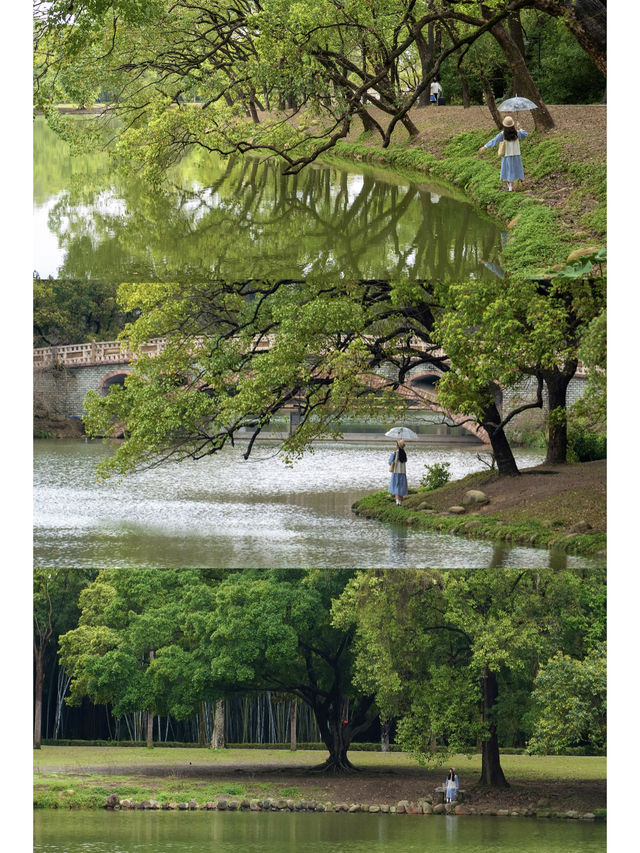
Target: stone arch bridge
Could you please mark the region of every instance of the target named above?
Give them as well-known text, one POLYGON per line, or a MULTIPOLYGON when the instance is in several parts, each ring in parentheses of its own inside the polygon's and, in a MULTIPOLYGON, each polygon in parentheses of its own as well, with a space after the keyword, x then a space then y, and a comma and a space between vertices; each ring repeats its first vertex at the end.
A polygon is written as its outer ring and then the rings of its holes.
MULTIPOLYGON (((120 340, 36 348, 33 352, 34 382, 34 405, 36 410, 70 418, 79 418, 83 415, 85 394, 90 390, 106 394, 112 384, 123 384, 127 375, 132 372, 136 356, 120 340)), ((441 373, 422 365, 408 376, 408 381, 397 390, 414 408, 440 413, 484 443, 488 443, 488 437, 483 429, 463 415, 446 411, 438 405, 435 382, 441 373)), ((503 403, 520 404, 527 398, 535 399, 535 383, 524 380, 520 388, 507 390, 503 396, 503 403)), ((584 370, 581 365, 569 386, 568 395, 569 403, 575 402, 583 393, 585 378, 584 370)), ((160 353, 167 343, 167 338, 154 338, 140 348, 141 353, 152 356, 160 353)), ((382 375, 379 379, 371 377, 372 386, 383 385, 386 381, 382 375)), ((266 350, 271 345, 268 338, 260 345, 266 350)), ((422 342, 412 341, 412 345, 420 346, 422 342)), ((296 406, 291 407, 292 418, 296 406)))

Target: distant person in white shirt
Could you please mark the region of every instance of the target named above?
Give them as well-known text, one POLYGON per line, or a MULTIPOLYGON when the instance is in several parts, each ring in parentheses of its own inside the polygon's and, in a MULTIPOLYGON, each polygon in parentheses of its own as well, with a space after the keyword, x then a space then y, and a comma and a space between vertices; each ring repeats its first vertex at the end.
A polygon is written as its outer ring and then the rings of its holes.
POLYGON ((433 104, 438 104, 439 99, 443 96, 443 90, 441 84, 437 80, 433 80, 430 85, 430 102, 433 104))

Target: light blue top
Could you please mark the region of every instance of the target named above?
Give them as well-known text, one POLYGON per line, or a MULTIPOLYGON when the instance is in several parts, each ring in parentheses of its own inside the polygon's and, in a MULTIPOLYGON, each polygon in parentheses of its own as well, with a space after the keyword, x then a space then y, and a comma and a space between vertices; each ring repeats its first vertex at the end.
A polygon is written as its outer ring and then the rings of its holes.
MULTIPOLYGON (((504 135, 501 130, 495 137, 484 145, 485 148, 491 148, 500 143, 504 139, 504 135)), ((527 137, 528 133, 523 130, 518 130, 517 133, 519 139, 523 139, 527 137)))
MULTIPOLYGON (((510 183, 516 180, 524 180, 524 171, 521 157, 518 153, 517 155, 503 156, 501 160, 501 166, 500 179, 510 183)), ((485 144, 484 148, 492 148, 504 139, 502 130, 491 140, 485 144)), ((518 130, 518 139, 525 139, 529 134, 523 130, 518 130)))

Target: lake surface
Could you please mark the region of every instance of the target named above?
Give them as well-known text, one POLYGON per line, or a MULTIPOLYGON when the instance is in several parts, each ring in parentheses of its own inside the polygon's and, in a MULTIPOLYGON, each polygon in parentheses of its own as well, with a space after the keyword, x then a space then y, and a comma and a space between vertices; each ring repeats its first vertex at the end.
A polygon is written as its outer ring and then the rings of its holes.
POLYGON ((192 853, 299 853, 374 853, 425 853, 429 851, 454 850, 458 853, 598 853, 605 849, 605 824, 580 821, 559 821, 506 817, 409 816, 352 814, 173 812, 68 812, 36 810, 34 818, 34 850, 38 853, 192 853))
POLYGON ((416 181, 358 164, 314 165, 293 176, 283 176, 277 163, 239 157, 227 159, 195 151, 168 172, 164 186, 155 189, 134 178, 114 174, 104 153, 70 157, 68 145, 50 130, 42 117, 36 117, 34 129, 34 269, 41 278, 55 277, 113 282, 174 278, 304 278, 320 280, 341 278, 448 279, 489 279, 499 273, 501 234, 499 226, 451 188, 416 181))
MULTIPOLYGON (((417 567, 589 567, 602 564, 599 560, 531 548, 515 547, 415 530, 353 516, 352 502, 369 492, 385 488, 388 481, 388 457, 392 447, 384 442, 325 442, 289 469, 279 460, 275 443, 261 442, 248 462, 241 459, 242 445, 196 462, 173 463, 125 477, 98 480, 95 465, 112 451, 102 442, 43 439, 34 441, 34 564, 49 567, 163 567, 170 568, 199 567, 233 568, 244 567, 417 567)), ((417 487, 428 463, 449 461, 452 479, 482 468, 478 445, 434 444, 420 443, 409 448, 408 485, 417 487)), ((521 467, 539 463, 543 457, 535 451, 520 451, 516 456, 521 467)))

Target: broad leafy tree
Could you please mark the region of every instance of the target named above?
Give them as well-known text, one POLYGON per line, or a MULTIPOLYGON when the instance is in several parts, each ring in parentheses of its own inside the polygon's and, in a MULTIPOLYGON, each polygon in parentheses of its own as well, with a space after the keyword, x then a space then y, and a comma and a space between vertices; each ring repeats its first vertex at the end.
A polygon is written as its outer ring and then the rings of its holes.
POLYGON ((526 376, 531 379, 539 405, 542 406, 542 389, 546 388, 548 411, 547 421, 548 433, 546 462, 563 464, 567 459, 567 390, 583 352, 590 358, 590 370, 596 374, 591 385, 599 390, 604 364, 604 348, 600 345, 606 299, 606 280, 595 271, 591 259, 567 265, 562 273, 523 281, 518 279, 492 282, 479 286, 473 281, 442 287, 442 302, 445 308, 438 321, 437 336, 451 357, 452 368, 441 382, 439 392, 445 405, 473 415, 486 405, 486 388, 493 382, 504 388, 517 386, 526 376))
POLYGON ((177 699, 170 691, 162 691, 153 675, 152 665, 158 649, 170 646, 181 637, 179 601, 184 584, 188 582, 188 570, 180 578, 175 572, 152 570, 113 570, 100 572, 96 580, 83 591, 80 598, 81 615, 78 626, 60 638, 60 657, 72 678, 68 704, 79 704, 86 695, 96 704, 112 704, 115 717, 134 711, 147 712, 147 746, 153 746, 152 725, 154 712, 178 705, 184 698, 182 692, 177 699))
MULTIPOLYGON (((339 420, 346 414, 398 416, 408 401, 437 406, 437 402, 406 385, 410 372, 421 368, 448 372, 450 362, 431 332, 439 309, 433 286, 425 282, 395 283, 380 280, 327 283, 252 280, 247 282, 163 283, 123 285, 121 296, 125 310, 140 312, 140 317, 126 332, 134 349, 156 335, 169 339, 162 354, 152 358, 141 356, 126 384, 104 397, 88 395, 86 425, 92 435, 108 435, 114 420, 125 423, 127 438, 103 470, 125 470, 172 456, 198 458, 217 451, 241 437, 250 436, 244 458, 251 454, 255 440, 278 411, 296 410, 299 420, 281 448, 288 459, 301 454, 318 435, 339 435, 339 420)), ((473 415, 488 433, 501 475, 518 473, 495 401, 487 395, 473 415)))
POLYGON ((568 748, 576 746, 603 749, 606 743, 606 649, 603 643, 591 649, 584 659, 577 659, 559 651, 540 669, 535 680, 533 721, 533 732, 528 746, 532 753, 561 753, 568 748))
POLYGON ((501 705, 508 706, 513 684, 528 678, 531 691, 533 672, 559 650, 574 649, 601 617, 598 594, 604 580, 595 573, 493 569, 453 571, 370 571, 357 574, 334 606, 334 622, 343 628, 356 628, 356 685, 374 692, 383 717, 398 717, 398 740, 421 761, 440 761, 451 752, 467 751, 480 741, 482 753, 481 786, 504 787, 508 785, 500 763, 499 745, 501 734, 499 727, 501 705))
POLYGON ((353 769, 346 753, 353 737, 369 728, 378 715, 371 695, 352 687, 352 632, 340 630, 331 624, 330 607, 354 572, 343 570, 268 570, 210 571, 187 570, 104 570, 82 596, 82 613, 78 627, 61 638, 61 657, 72 677, 70 702, 78 702, 86 694, 94 703, 112 702, 115 716, 133 710, 154 710, 184 718, 195 713, 201 701, 221 698, 234 693, 273 691, 296 697, 311 709, 330 756, 320 769, 338 772, 353 769))

